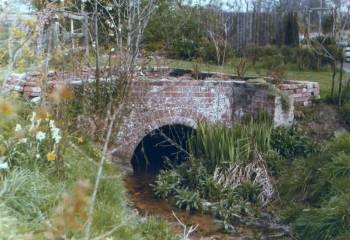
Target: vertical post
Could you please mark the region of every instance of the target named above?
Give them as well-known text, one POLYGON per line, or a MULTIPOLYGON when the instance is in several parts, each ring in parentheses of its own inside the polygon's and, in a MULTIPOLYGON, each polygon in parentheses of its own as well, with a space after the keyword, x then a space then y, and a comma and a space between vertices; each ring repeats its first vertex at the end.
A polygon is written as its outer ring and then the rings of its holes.
POLYGON ((96 68, 95 71, 95 75, 96 93, 98 101, 99 101, 100 95, 100 78, 99 59, 99 41, 98 30, 99 32, 98 25, 98 2, 99 1, 95 0, 94 13, 95 11, 94 20, 94 30, 95 50, 96 54, 95 59, 96 68))
POLYGON ((309 9, 308 12, 308 21, 307 34, 307 38, 309 44, 310 42, 310 32, 311 18, 311 9, 309 9))
POLYGON ((319 17, 319 36, 321 35, 322 31, 322 12, 323 4, 323 0, 320 0, 320 9, 318 13, 319 17))
POLYGON ((75 48, 74 43, 74 23, 72 17, 70 20, 70 26, 71 34, 72 46, 73 50, 75 48))
POLYGON ((88 14, 86 13, 82 13, 84 14, 83 27, 84 42, 85 50, 86 59, 88 59, 89 55, 89 41, 88 24, 88 14))
POLYGON ((336 8, 332 8, 333 17, 332 32, 332 37, 335 38, 336 38, 336 20, 337 22, 336 8))

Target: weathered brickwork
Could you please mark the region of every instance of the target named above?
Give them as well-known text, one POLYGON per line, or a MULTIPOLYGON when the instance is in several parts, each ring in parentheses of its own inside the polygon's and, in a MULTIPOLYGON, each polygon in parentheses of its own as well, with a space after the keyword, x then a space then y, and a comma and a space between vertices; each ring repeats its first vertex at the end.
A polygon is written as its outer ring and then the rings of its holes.
POLYGON ((223 81, 211 80, 183 80, 155 79, 157 80, 139 81, 134 82, 132 89, 132 101, 130 104, 130 114, 123 119, 116 140, 117 150, 113 153, 121 159, 131 159, 134 150, 143 137, 154 130, 166 125, 179 124, 195 128, 197 122, 202 120, 212 123, 220 122, 229 125, 246 115, 254 115, 262 111, 268 112, 274 119, 276 125, 288 125, 292 123, 293 119, 293 107, 283 112, 279 97, 272 97, 267 94, 267 87, 263 85, 248 84, 243 81, 227 80, 223 81))
MULTIPOLYGON (((130 101, 127 105, 127 113, 118 124, 119 130, 113 145, 117 146, 113 152, 117 159, 123 159, 128 165, 135 149, 144 136, 156 129, 166 125, 179 124, 195 128, 198 121, 206 121, 212 123, 220 122, 231 125, 244 116, 256 114, 263 111, 267 112, 274 120, 275 125, 290 125, 294 118, 294 107, 299 105, 306 106, 319 97, 319 83, 292 81, 285 82, 277 87, 290 96, 291 106, 287 109, 283 109, 280 96, 271 96, 267 84, 255 83, 237 80, 232 77, 219 74, 207 77, 206 80, 196 80, 187 74, 175 77, 169 74, 169 68, 164 71, 152 72, 141 76, 132 82, 130 101)), ((40 75, 36 74, 28 74, 26 75, 15 75, 9 80, 8 88, 20 92, 29 97, 39 96, 42 91, 38 82, 40 75)), ((59 79, 65 79, 64 84, 79 84, 83 81, 88 82, 94 81, 93 71, 85 71, 80 75, 68 76, 61 73, 53 73, 48 76, 49 88, 62 81, 59 79)))
POLYGON ((307 106, 311 104, 314 99, 319 99, 320 97, 320 91, 319 84, 314 82, 296 81, 287 81, 282 84, 278 85, 280 89, 285 92, 294 99, 294 105, 297 106, 307 106))

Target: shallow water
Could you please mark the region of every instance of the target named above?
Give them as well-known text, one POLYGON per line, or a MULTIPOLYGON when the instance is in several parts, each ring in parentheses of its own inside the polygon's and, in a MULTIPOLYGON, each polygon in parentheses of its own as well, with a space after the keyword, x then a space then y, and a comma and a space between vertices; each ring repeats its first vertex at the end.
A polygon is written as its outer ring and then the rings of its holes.
POLYGON ((251 235, 262 233, 262 231, 244 226, 234 226, 236 231, 235 233, 224 233, 221 231, 222 227, 211 215, 198 213, 189 213, 185 211, 177 209, 168 202, 164 200, 156 199, 154 196, 153 191, 150 185, 156 177, 147 175, 142 176, 129 175, 125 177, 125 185, 129 195, 129 199, 133 206, 143 215, 148 215, 159 216, 167 220, 174 231, 178 234, 182 234, 183 229, 173 215, 173 211, 179 219, 188 226, 199 224, 196 232, 191 235, 191 239, 197 240, 201 239, 224 240, 238 240, 245 236, 253 236, 251 235))

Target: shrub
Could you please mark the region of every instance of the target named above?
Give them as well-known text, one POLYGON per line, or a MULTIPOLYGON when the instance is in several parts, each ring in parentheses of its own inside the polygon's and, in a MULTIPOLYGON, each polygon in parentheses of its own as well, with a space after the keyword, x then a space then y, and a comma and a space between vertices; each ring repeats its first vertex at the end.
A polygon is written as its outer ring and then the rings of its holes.
POLYGON ((181 176, 174 170, 170 170, 164 171, 164 170, 160 172, 160 173, 157 177, 157 178, 153 187, 154 188, 155 196, 159 198, 163 198, 166 199, 173 195, 176 192, 177 186, 178 188, 181 182, 181 176))
POLYGON ((202 197, 211 201, 215 201, 219 200, 222 196, 222 191, 223 193, 222 187, 214 180, 212 176, 208 176, 203 179, 200 179, 200 190, 202 197))
POLYGON ((350 134, 344 134, 331 142, 323 151, 316 155, 294 161, 291 167, 287 169, 280 179, 280 193, 281 199, 286 202, 293 201, 295 205, 288 209, 284 214, 287 219, 293 222, 293 227, 299 239, 319 239, 323 240, 334 239, 347 239, 350 233, 349 229, 350 188, 349 190, 350 172, 350 134))
POLYGON ((245 202, 240 200, 236 195, 236 193, 230 192, 229 192, 224 196, 226 197, 222 198, 218 205, 214 210, 214 215, 225 222, 239 221, 243 215, 244 216, 250 215, 250 205, 245 202))
POLYGON ((343 237, 350 236, 349 211, 350 205, 350 201, 349 196, 343 195, 344 196, 339 196, 334 199, 321 208, 305 209, 302 212, 299 218, 298 218, 293 226, 296 233, 300 239, 330 240, 335 239, 347 239, 343 237))
POLYGON ((260 190, 258 186, 255 184, 251 182, 246 182, 244 183, 243 183, 235 189, 235 191, 240 198, 245 201, 252 203, 257 203, 258 199, 258 195, 260 194, 260 190))
POLYGON ((266 162, 270 173, 273 175, 271 176, 280 176, 280 175, 283 171, 283 170, 286 166, 286 162, 280 154, 273 150, 269 150, 265 155, 266 162))
POLYGON ((176 206, 183 209, 184 209, 189 212, 192 211, 199 210, 201 207, 201 200, 198 192, 197 191, 193 191, 186 189, 178 189, 176 195, 175 194, 176 206))
POLYGON ((306 45, 302 45, 302 46, 297 48, 296 51, 296 63, 298 67, 300 70, 307 69, 318 69, 319 65, 318 62, 319 62, 318 58, 313 49, 306 45))
POLYGON ((350 126, 350 102, 347 103, 345 103, 342 107, 341 105, 340 112, 340 113, 344 122, 348 125, 350 126))
POLYGON ((316 146, 311 139, 304 135, 294 127, 288 128, 283 127, 279 127, 272 130, 271 139, 271 144, 272 148, 276 150, 280 155, 286 158, 291 159, 301 156, 307 156, 316 153, 318 150, 317 144, 316 146))

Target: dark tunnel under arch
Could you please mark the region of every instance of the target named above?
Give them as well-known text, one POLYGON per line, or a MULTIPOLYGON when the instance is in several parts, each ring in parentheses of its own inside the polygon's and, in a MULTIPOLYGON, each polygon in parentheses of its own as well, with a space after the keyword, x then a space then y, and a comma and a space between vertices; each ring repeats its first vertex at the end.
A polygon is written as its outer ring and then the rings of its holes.
POLYGON ((171 125, 166 125, 154 130, 145 136, 139 143, 134 151, 131 161, 132 166, 135 174, 157 174, 160 170, 170 168, 173 166, 180 164, 188 159, 188 141, 190 137, 194 132, 194 128, 179 124, 169 124, 171 125))

